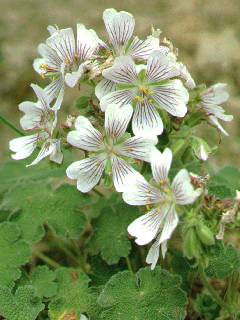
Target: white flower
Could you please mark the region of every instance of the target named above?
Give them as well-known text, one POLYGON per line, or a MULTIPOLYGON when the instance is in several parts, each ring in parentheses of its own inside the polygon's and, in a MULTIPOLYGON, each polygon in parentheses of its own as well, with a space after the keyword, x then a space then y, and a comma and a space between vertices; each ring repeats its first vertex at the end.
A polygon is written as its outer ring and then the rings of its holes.
POLYGON ((34 67, 36 71, 45 77, 51 77, 53 80, 45 89, 51 100, 57 98, 56 106, 60 107, 64 93, 64 82, 70 87, 74 87, 87 69, 90 62, 97 50, 99 46, 100 41, 95 32, 96 31, 86 29, 84 25, 80 24, 77 24, 77 35, 76 40, 72 28, 62 29, 57 29, 51 26, 48 28, 50 32, 51 36, 47 39, 45 44, 41 43, 38 48, 38 52, 43 58, 34 60, 34 67))
POLYGON ((136 65, 131 57, 122 57, 116 58, 113 66, 103 71, 103 76, 108 80, 110 80, 116 84, 116 90, 107 94, 103 95, 100 101, 100 108, 104 111, 106 106, 113 103, 121 107, 126 104, 132 104, 135 110, 133 116, 132 127, 134 134, 143 134, 160 135, 163 130, 163 124, 159 114, 156 108, 164 109, 173 116, 182 117, 186 114, 187 110, 186 104, 188 101, 189 96, 187 91, 180 80, 171 78, 179 77, 179 68, 167 58, 165 54, 156 50, 150 56, 147 61, 147 65, 136 65))
POLYGON ((49 97, 43 89, 36 85, 32 84, 31 86, 33 89, 38 99, 36 103, 28 101, 24 102, 19 105, 19 109, 26 114, 20 119, 21 127, 25 130, 30 132, 35 131, 37 132, 33 134, 14 139, 9 142, 10 150, 16 153, 12 155, 13 159, 17 160, 24 159, 31 155, 36 148, 42 143, 40 151, 37 157, 30 165, 34 165, 44 158, 50 155, 50 160, 57 163, 61 163, 63 157, 60 148, 60 141, 53 138, 53 132, 56 126, 57 120, 57 111, 50 107, 49 97))
POLYGON ((226 84, 221 83, 217 83, 209 88, 202 92, 200 96, 201 100, 199 107, 203 109, 205 113, 209 116, 209 119, 210 123, 217 127, 222 133, 228 136, 228 134, 221 125, 218 120, 227 121, 227 122, 232 121, 233 117, 232 115, 226 115, 224 110, 220 105, 224 103, 228 100, 229 96, 228 92, 226 90, 226 84))
POLYGON ((74 146, 89 152, 89 157, 71 164, 67 169, 67 177, 77 180, 77 188, 82 192, 88 192, 99 182, 104 170, 107 175, 112 174, 115 187, 118 192, 124 191, 126 185, 130 176, 139 174, 126 162, 125 158, 131 158, 145 161, 149 161, 149 154, 153 147, 157 142, 155 138, 147 138, 140 136, 134 136, 130 138, 125 133, 133 112, 131 105, 125 105, 120 111, 116 105, 110 105, 107 109, 105 115, 105 133, 101 133, 93 127, 89 120, 81 116, 77 117, 75 124, 76 130, 69 133, 67 137, 67 141, 74 146))
POLYGON ((158 260, 160 245, 163 257, 164 257, 167 249, 167 242, 177 225, 179 220, 175 209, 176 205, 184 205, 193 203, 200 194, 201 193, 201 189, 194 190, 193 186, 192 186, 189 174, 186 169, 181 169, 171 184, 168 178, 168 174, 172 160, 172 151, 168 148, 162 153, 156 149, 152 150, 151 155, 151 167, 154 180, 154 184, 150 184, 142 177, 138 177, 134 183, 129 183, 129 189, 123 193, 123 198, 125 202, 131 205, 151 205, 152 209, 144 215, 138 218, 129 225, 128 230, 129 234, 137 238, 135 242, 140 245, 144 245, 156 239, 149 251, 146 260, 147 263, 151 264, 151 268, 154 269, 158 260))
MULTIPOLYGON (((168 52, 168 48, 164 46, 159 46, 159 35, 155 34, 148 36, 146 40, 140 40, 137 36, 133 37, 133 33, 135 25, 135 20, 132 14, 124 11, 117 12, 115 9, 106 9, 103 14, 103 18, 105 25, 109 38, 109 45, 105 44, 105 47, 109 50, 112 55, 108 58, 114 57, 115 58, 121 56, 130 56, 134 60, 146 60, 152 52, 157 50, 165 53, 168 52)), ((116 87, 115 83, 107 79, 103 79, 97 84, 95 93, 99 100, 106 94, 114 91, 116 87)))
POLYGON ((145 59, 155 50, 159 49, 159 39, 153 36, 149 36, 146 40, 140 40, 137 36, 133 37, 133 33, 135 25, 135 20, 132 14, 124 11, 117 12, 115 9, 109 8, 111 9, 106 9, 103 13, 103 18, 107 32, 109 37, 110 49, 113 53, 114 57, 119 56, 128 55, 135 59, 145 59))

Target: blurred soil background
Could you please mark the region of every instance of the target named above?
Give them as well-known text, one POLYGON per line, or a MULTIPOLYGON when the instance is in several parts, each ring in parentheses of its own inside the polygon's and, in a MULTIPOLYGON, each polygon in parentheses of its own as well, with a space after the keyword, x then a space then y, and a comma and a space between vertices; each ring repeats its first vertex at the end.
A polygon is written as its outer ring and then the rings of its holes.
MULTIPOLYGON (((118 10, 125 10, 130 12, 135 16, 136 22, 135 33, 142 37, 149 34, 152 25, 162 30, 163 36, 167 36, 179 50, 180 59, 187 65, 195 81, 199 84, 204 82, 209 85, 219 82, 227 82, 231 97, 225 108, 228 114, 234 114, 234 121, 223 125, 231 136, 222 138, 221 146, 215 155, 210 157, 210 163, 215 169, 231 164, 239 166, 240 144, 240 6, 240 0, 150 0, 146 1, 120 0, 105 1, 95 0, 0 0, 0 71, 1 75, 0 94, 0 112, 18 126, 21 114, 18 110, 18 105, 21 101, 34 99, 29 83, 38 83, 43 86, 47 83, 36 75, 32 67, 32 61, 37 55, 37 45, 45 40, 48 35, 46 28, 49 24, 57 24, 60 28, 75 27, 77 22, 83 23, 89 28, 95 29, 100 37, 106 37, 102 16, 104 8, 113 7, 118 10)), ((8 150, 8 140, 18 136, 0 122, 0 161, 6 160, 10 154, 8 150)), ((214 129, 205 127, 198 130, 207 138, 210 145, 219 144, 219 138, 214 129)), ((72 98, 79 96, 76 89, 68 92, 63 108, 67 109, 72 103, 72 98)))

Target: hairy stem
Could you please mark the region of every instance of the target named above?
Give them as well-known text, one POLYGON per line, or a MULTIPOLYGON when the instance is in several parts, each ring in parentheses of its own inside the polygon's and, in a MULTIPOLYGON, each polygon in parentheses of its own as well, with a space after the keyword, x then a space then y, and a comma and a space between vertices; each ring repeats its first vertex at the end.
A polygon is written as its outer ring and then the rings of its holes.
POLYGON ((199 272, 201 280, 203 284, 208 291, 212 297, 223 310, 227 310, 229 313, 230 316, 232 312, 228 306, 224 302, 215 290, 211 285, 208 280, 207 276, 206 276, 203 268, 201 267, 199 267, 199 272))
POLYGON ((22 131, 15 127, 15 125, 13 124, 3 116, 1 114, 0 116, 0 120, 7 126, 20 135, 23 136, 25 135, 22 131))
POLYGON ((128 268, 128 270, 132 272, 133 274, 133 270, 131 262, 128 256, 126 258, 126 264, 128 268))
POLYGON ((37 252, 33 254, 43 261, 54 268, 57 268, 62 266, 55 261, 41 252, 37 252))

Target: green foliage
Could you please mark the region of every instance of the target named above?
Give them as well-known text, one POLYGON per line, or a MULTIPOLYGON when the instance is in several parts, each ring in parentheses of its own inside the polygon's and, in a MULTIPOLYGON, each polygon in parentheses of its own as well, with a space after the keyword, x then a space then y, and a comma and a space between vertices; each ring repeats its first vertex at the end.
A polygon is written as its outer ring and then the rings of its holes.
POLYGON ((216 320, 219 314, 220 307, 218 305, 213 299, 211 296, 203 293, 197 296, 195 306, 196 310, 201 317, 204 317, 204 319, 211 320, 216 320))
POLYGON ((209 186, 209 194, 215 196, 220 199, 229 198, 234 198, 236 195, 236 190, 240 190, 240 170, 236 168, 232 167, 228 166, 230 167, 226 167, 221 170, 211 178, 209 186))
POLYGON ((157 267, 153 272, 148 268, 144 268, 139 270, 136 275, 135 275, 128 271, 121 272, 112 277, 107 283, 100 295, 98 301, 99 303, 104 309, 101 314, 101 319, 114 320, 164 320, 168 319, 175 320, 179 320, 184 319, 186 312, 185 308, 187 302, 185 293, 180 288, 181 282, 179 277, 157 267))
POLYGON ((13 224, 9 222, 5 222, 0 225, 0 285, 5 285, 11 287, 13 286, 15 280, 17 280, 21 275, 20 266, 27 263, 31 255, 31 251, 28 244, 23 240, 21 238, 21 233, 18 227, 13 224))
POLYGON ((44 234, 44 225, 45 223, 49 225, 57 235, 66 237, 69 236, 74 239, 78 239, 85 227, 86 221, 85 215, 81 211, 82 206, 88 201, 88 198, 80 193, 73 187, 66 185, 62 186, 56 190, 54 190, 47 185, 43 185, 40 181, 39 183, 30 183, 22 185, 21 188, 17 188, 5 196, 5 206, 14 210, 19 210, 19 214, 11 220, 21 228, 24 239, 33 244, 40 240, 44 234))
POLYGON ((38 314, 44 309, 44 305, 41 301, 39 297, 38 298, 35 291, 32 286, 27 286, 19 287, 16 291, 14 295, 9 288, 5 286, 0 286, 0 315, 4 317, 7 320, 35 320, 38 314))
POLYGON ((93 228, 94 232, 92 237, 89 243, 89 249, 92 254, 96 254, 100 253, 103 259, 109 264, 113 264, 118 262, 121 257, 127 257, 131 249, 131 243, 128 237, 127 231, 127 227, 136 217, 137 213, 137 209, 133 207, 128 206, 125 204, 116 204, 111 206, 106 207, 102 210, 100 215, 93 223, 93 228))
POLYGON ((54 296, 57 292, 57 284, 55 281, 56 277, 55 273, 46 266, 38 266, 34 271, 32 275, 31 276, 31 281, 32 285, 35 289, 38 296, 40 297, 44 297, 49 298, 54 296))
POLYGON ((89 102, 90 100, 89 96, 82 96, 78 98, 75 102, 75 107, 80 110, 81 110, 88 107, 89 106, 89 102))
POLYGON ((58 291, 56 296, 54 297, 49 306, 49 315, 51 320, 56 320, 60 319, 64 315, 74 315, 79 320, 81 313, 87 313, 92 315, 92 310, 97 301, 93 292, 88 286, 90 280, 87 275, 78 269, 68 268, 60 268, 56 270, 56 282, 58 286, 58 291))
POLYGON ((215 245, 210 251, 209 255, 208 256, 209 260, 209 264, 205 271, 207 276, 211 278, 222 279, 229 277, 232 273, 234 271, 240 270, 240 251, 235 248, 231 246, 224 246, 220 241, 219 244, 215 245))

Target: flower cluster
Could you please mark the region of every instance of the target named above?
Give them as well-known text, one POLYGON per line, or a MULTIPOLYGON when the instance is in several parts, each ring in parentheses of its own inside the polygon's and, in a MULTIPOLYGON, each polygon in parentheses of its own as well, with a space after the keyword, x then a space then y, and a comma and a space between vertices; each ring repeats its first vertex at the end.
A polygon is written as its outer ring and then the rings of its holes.
MULTIPOLYGON (((191 99, 191 90, 196 90, 196 109, 221 131, 226 134, 218 120, 228 121, 232 120, 232 116, 224 114, 224 109, 220 105, 228 99, 228 95, 223 84, 217 84, 205 90, 198 89, 186 66, 179 61, 171 45, 160 41, 160 32, 154 30, 144 41, 133 35, 135 24, 134 17, 128 12, 106 9, 102 15, 108 36, 108 41, 102 41, 94 30, 88 29, 83 24, 77 24, 76 36, 72 28, 61 29, 51 26, 47 27, 50 34, 45 43, 39 44, 38 51, 41 57, 34 61, 33 67, 41 76, 51 81, 44 89, 36 85, 31 85, 39 101, 21 103, 18 108, 25 113, 20 122, 23 129, 33 134, 14 139, 10 143, 10 149, 15 153, 11 156, 17 160, 26 158, 32 154, 35 149, 40 149, 37 157, 30 165, 36 164, 42 159, 49 156, 51 161, 61 164, 63 160, 61 141, 66 140, 68 144, 84 151, 85 157, 71 164, 66 171, 68 177, 77 181, 77 188, 82 192, 89 192, 103 179, 108 188, 112 182, 117 192, 123 192, 123 200, 130 205, 148 206, 148 212, 133 222, 128 229, 129 234, 136 237, 136 244, 143 245, 155 239, 147 257, 147 262, 154 268, 158 259, 160 246, 164 257, 167 249, 167 242, 179 222, 176 206, 192 204, 201 193, 200 189, 194 190, 187 170, 182 168, 171 183, 168 174, 172 160, 172 151, 167 147, 161 154, 159 144, 168 121, 178 123, 189 115, 188 103, 191 99), (91 119, 79 114, 75 121, 75 130, 69 131, 66 137, 57 127, 57 115, 63 104, 65 89, 76 87, 83 81, 94 84, 94 98, 97 102, 97 111, 92 107, 91 119), (149 163, 152 169, 153 181, 147 182, 139 172, 149 163)), ((193 150, 202 161, 207 159, 206 145, 196 138, 198 146, 193 150)))

